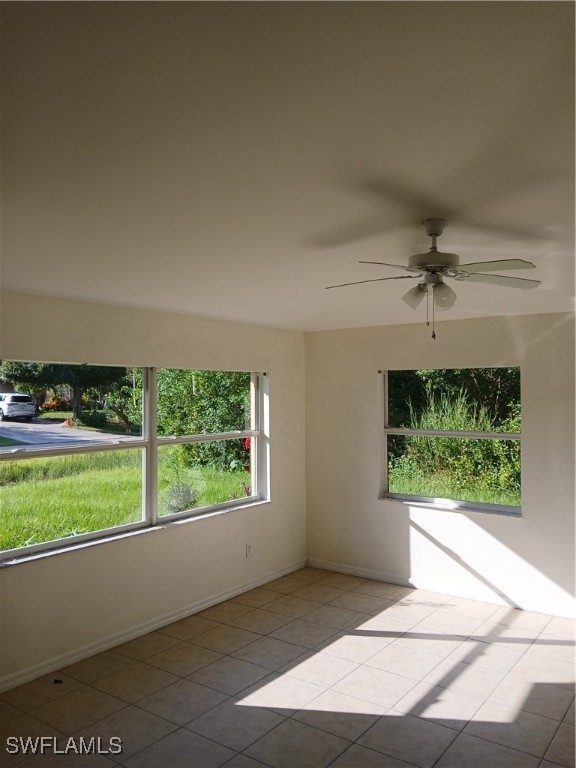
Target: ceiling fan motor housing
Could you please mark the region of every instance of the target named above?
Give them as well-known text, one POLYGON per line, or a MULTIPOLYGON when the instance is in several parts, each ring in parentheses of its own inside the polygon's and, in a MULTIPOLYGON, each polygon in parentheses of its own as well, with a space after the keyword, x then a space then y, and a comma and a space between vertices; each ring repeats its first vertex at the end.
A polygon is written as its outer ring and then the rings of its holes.
POLYGON ((459 257, 457 254, 440 252, 432 248, 429 252, 414 255, 409 258, 409 268, 414 268, 429 269, 433 271, 440 270, 444 268, 450 268, 459 266, 459 257))

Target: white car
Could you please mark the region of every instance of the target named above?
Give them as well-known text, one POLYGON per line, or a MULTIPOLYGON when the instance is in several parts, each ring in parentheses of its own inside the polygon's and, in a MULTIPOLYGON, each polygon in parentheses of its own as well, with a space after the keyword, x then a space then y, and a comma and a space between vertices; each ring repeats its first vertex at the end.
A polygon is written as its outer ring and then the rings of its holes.
POLYGON ((28 421, 32 419, 36 412, 36 406, 29 395, 16 393, 2 393, 0 396, 0 421, 9 418, 22 418, 28 421))

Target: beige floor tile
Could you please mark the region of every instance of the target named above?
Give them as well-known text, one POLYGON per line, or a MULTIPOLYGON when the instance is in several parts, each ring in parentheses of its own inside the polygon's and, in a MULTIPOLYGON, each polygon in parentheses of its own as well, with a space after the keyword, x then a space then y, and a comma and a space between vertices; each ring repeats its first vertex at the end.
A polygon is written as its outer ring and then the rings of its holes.
POLYGON ((491 702, 486 702, 477 712, 465 728, 465 733, 497 743, 539 757, 543 757, 558 727, 557 721, 520 710, 513 709, 491 702))
POLYGON ((424 677, 423 681, 429 684, 451 689, 475 697, 487 699, 504 678, 504 673, 496 670, 482 668, 462 663, 455 663, 448 658, 441 661, 429 674, 424 677))
POLYGON ((130 704, 123 709, 74 734, 75 737, 83 736, 84 738, 99 737, 105 742, 109 742, 112 737, 119 737, 122 741, 122 753, 115 758, 125 763, 127 758, 139 752, 171 732, 177 729, 176 725, 130 704))
POLYGON ((321 607, 321 603, 299 597, 294 596, 294 594, 288 594, 280 597, 266 606, 266 610, 293 618, 300 618, 309 613, 313 610, 321 607))
POLYGON ((307 650, 302 646, 300 646, 270 637, 263 637, 258 640, 234 652, 233 657, 257 664, 271 670, 277 670, 292 662, 305 654, 307 650))
POLYGON ((286 625, 292 620, 291 617, 269 611, 266 606, 264 609, 255 609, 229 622, 229 626, 233 626, 263 635, 268 634, 286 625))
POLYGON ((506 676, 494 691, 489 695, 489 701, 505 706, 523 710, 528 712, 561 721, 566 714, 573 698, 572 692, 562 687, 556 685, 538 682, 534 683, 511 674, 506 676))
POLYGON ((179 644, 148 658, 146 663, 159 668, 176 675, 184 677, 222 658, 222 654, 210 649, 201 647, 195 644, 183 642, 179 644))
POLYGON ((322 648, 322 652, 332 655, 360 663, 364 663, 393 641, 388 637, 382 637, 377 633, 372 634, 352 629, 354 630, 340 632, 326 643, 322 648))
MULTIPOLYGON (((112 768, 118 764, 102 754, 93 753, 87 754, 75 754, 73 750, 66 754, 61 754, 53 752, 48 754, 36 755, 18 764, 18 768, 112 768)), ((64 742, 63 746, 57 748, 63 750, 66 748, 66 743, 64 742)))
POLYGON ((161 632, 155 631, 142 636, 121 645, 115 647, 114 650, 136 660, 143 660, 172 646, 178 643, 178 638, 161 632))
POLYGON ((357 744, 353 744, 340 756, 331 764, 330 768, 412 768, 412 765, 381 753, 361 746, 357 744))
POLYGON ((261 607, 275 600, 278 596, 278 592, 261 588, 257 588, 241 594, 233 598, 232 601, 254 608, 261 607))
POLYGON ((352 672, 345 678, 333 686, 334 690, 387 708, 392 707, 416 685, 415 680, 378 669, 361 666, 352 672))
POLYGON ((223 693, 188 680, 183 679, 139 701, 137 706, 177 725, 183 725, 227 700, 228 696, 223 693))
POLYGON ((358 592, 348 592, 332 601, 330 605, 346 608, 370 615, 374 615, 379 614, 389 609, 394 605, 393 601, 383 598, 358 592))
MULTIPOLYGON (((25 713, 22 709, 19 709, 6 701, 0 699, 0 723, 4 724, 13 719, 21 716, 25 713)), ((26 698, 25 700, 25 704, 28 705, 26 698)))
POLYGON ((383 614, 375 616, 365 617, 361 623, 352 625, 349 630, 358 634, 362 633, 371 636, 378 636, 391 642, 401 637, 408 632, 412 630, 413 624, 400 621, 390 618, 385 611, 383 614))
POLYGON ((543 631, 549 634, 567 639, 575 639, 576 635, 576 621, 573 619, 558 617, 552 617, 543 631))
POLYGON ((573 726, 563 723, 560 726, 546 754, 546 759, 550 761, 569 768, 574 768, 575 762, 575 730, 573 726))
POLYGON ((204 633, 219 626, 220 622, 207 619, 197 615, 193 615, 180 620, 164 627, 157 631, 160 633, 185 641, 191 640, 196 636, 204 633))
POLYGON ((408 602, 414 602, 419 604, 437 608, 442 606, 449 600, 451 596, 446 594, 431 591, 423 589, 410 588, 403 599, 408 602))
POLYGON ((32 712, 35 717, 68 735, 96 722, 118 710, 126 707, 126 702, 90 687, 84 687, 65 696, 43 705, 32 712))
POLYGON ((357 626, 366 619, 366 615, 359 612, 337 607, 330 604, 326 604, 305 614, 304 620, 307 621, 336 629, 344 629, 353 626, 357 626))
POLYGON ((288 675, 326 688, 330 687, 358 668, 358 664, 352 661, 316 651, 311 651, 306 658, 300 658, 288 665, 283 671, 288 675))
POLYGON ((393 713, 389 712, 378 720, 358 741, 359 745, 372 749, 423 768, 431 768, 442 754, 456 737, 456 731, 421 719, 411 717, 397 712, 393 713))
POLYGON ((332 690, 328 690, 293 715, 293 719, 319 729, 353 741, 365 732, 382 715, 386 713, 387 709, 332 690))
POLYGON ((446 658, 456 663, 462 662, 483 668, 492 669, 504 672, 509 672, 520 659, 525 651, 523 650, 515 650, 488 643, 484 643, 467 639, 446 658))
POLYGON ((477 640, 482 642, 494 644, 514 650, 527 650, 539 634, 536 630, 528 630, 518 627, 511 627, 495 622, 490 618, 479 626, 470 636, 472 640, 477 640))
POLYGON ((260 635, 249 631, 227 625, 222 625, 194 638, 195 644, 223 654, 229 654, 250 643, 258 639, 260 635))
POLYGON ((443 658, 447 657, 464 642, 465 638, 454 634, 441 632, 436 630, 422 629, 418 627, 411 628, 392 642, 406 648, 433 654, 443 658))
POLYGON ((266 583, 262 587, 267 590, 275 591, 281 594, 287 594, 295 591, 303 586, 303 584, 307 582, 302 579, 295 578, 291 576, 284 576, 266 583))
POLYGON ((84 683, 90 683, 107 675, 121 670, 134 663, 134 660, 123 654, 110 650, 98 654, 81 661, 68 666, 61 669, 60 672, 84 683))
POLYGON ((392 645, 387 646, 365 662, 368 667, 374 667, 418 680, 420 680, 439 664, 442 660, 437 656, 431 654, 406 648, 400 645, 392 645))
MULTIPOLYGON (((35 680, 2 693, 1 701, 23 711, 28 712, 50 701, 54 700, 83 687, 81 682, 60 672, 43 676, 35 680)), ((5 714, 8 716, 8 709, 5 714)), ((2 717, 2 722, 6 721, 2 717)))
POLYGON ((6 721, 0 721, 0 767, 5 768, 11 768, 16 765, 21 765, 30 753, 25 751, 26 740, 44 736, 58 739, 64 736, 63 732, 43 722, 28 714, 21 714, 17 717, 6 721), (15 743, 6 741, 10 737, 19 740, 15 743))
POLYGON ((273 638, 278 639, 301 646, 305 648, 312 649, 320 646, 327 642, 336 635, 336 631, 333 627, 329 627, 300 620, 294 620, 280 629, 275 631, 269 635, 273 638))
POLYGON ((458 597, 449 597, 446 603, 443 604, 442 610, 448 612, 485 620, 496 614, 499 608, 498 605, 491 604, 474 600, 458 597))
POLYGON ((522 610, 505 606, 501 606, 497 610, 490 618, 500 624, 521 628, 528 630, 534 630, 538 632, 544 631, 551 619, 550 615, 522 610))
POLYGON ((310 766, 321 768, 328 765, 340 754, 350 746, 350 742, 334 735, 316 729, 299 722, 288 720, 270 732, 246 750, 246 754, 275 768, 290 768, 310 766))
POLYGON ((290 716, 324 692, 323 687, 286 675, 274 673, 242 692, 239 698, 239 706, 265 707, 285 716, 290 716))
POLYGON ((565 716, 564 717, 564 721, 569 724, 574 725, 575 725, 575 704, 574 700, 573 700, 565 716))
POLYGON ((345 592, 336 588, 324 586, 316 583, 309 583, 292 593, 292 596, 321 603, 328 603, 345 594, 345 592))
POLYGON ((539 758, 530 756, 507 747, 465 734, 460 734, 437 763, 435 768, 539 768, 539 758))
POLYGON ((567 662, 549 657, 545 657, 538 654, 530 654, 527 652, 518 662, 513 668, 512 673, 517 677, 521 677, 532 682, 537 682, 552 683, 564 687, 573 692, 574 686, 575 672, 574 665, 567 662))
POLYGON ((214 605, 196 614, 198 617, 218 622, 225 623, 249 611, 249 607, 232 600, 231 600, 214 605))
POLYGON ((140 662, 138 662, 124 670, 96 681, 91 685, 96 688, 125 701, 133 703, 177 681, 178 677, 162 669, 140 662))
POLYGON ((412 592, 411 588, 389 583, 376 581, 367 581, 355 587, 356 588, 352 591, 383 598, 393 601, 397 600, 412 592))
POLYGON ((285 720, 285 718, 277 713, 263 708, 239 706, 235 699, 230 699, 217 707, 190 722, 186 727, 190 730, 234 750, 242 751, 285 720))
POLYGON ((231 657, 224 658, 202 669, 190 676, 191 680, 197 683, 217 690, 230 695, 237 693, 270 674, 270 670, 254 664, 231 657))
POLYGON ((433 614, 437 610, 436 606, 421 605, 416 602, 406 602, 402 599, 391 604, 391 606, 379 614, 380 617, 410 625, 412 627, 421 622, 433 614))
POLYGON ((352 591, 368 582, 369 580, 352 575, 341 573, 332 572, 320 579, 317 583, 322 585, 350 591, 352 591))
POLYGON ((473 634, 482 623, 482 619, 451 613, 442 608, 436 610, 418 624, 418 629, 429 629, 438 630, 446 633, 458 635, 466 637, 473 634))
POLYGON ((124 762, 125 768, 218 768, 231 759, 235 753, 231 750, 210 740, 184 729, 180 729, 166 736, 124 762))
POLYGON ((290 573, 290 577, 300 579, 303 581, 310 583, 320 580, 331 573, 330 571, 312 566, 306 566, 290 573))
POLYGON ((461 731, 483 703, 482 699, 448 689, 430 685, 426 683, 420 682, 413 688, 398 702, 394 706, 395 710, 461 731))
POLYGON ((233 759, 226 764, 225 768, 267 768, 264 764, 251 758, 244 754, 237 754, 233 759))
POLYGON ((530 655, 534 654, 546 656, 564 661, 574 665, 576 658, 576 648, 575 641, 571 639, 541 633, 527 650, 530 655))

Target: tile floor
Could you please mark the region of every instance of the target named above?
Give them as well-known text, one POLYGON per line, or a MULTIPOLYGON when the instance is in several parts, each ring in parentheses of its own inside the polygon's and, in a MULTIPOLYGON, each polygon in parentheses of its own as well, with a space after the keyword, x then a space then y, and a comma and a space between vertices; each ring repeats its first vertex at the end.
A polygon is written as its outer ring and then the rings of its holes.
POLYGON ((325 768, 549 768, 574 766, 574 623, 569 620, 423 591, 308 567, 151 633, 3 694, 0 698, 1 766, 168 768, 325 768), (101 751, 113 744, 111 736, 122 739, 122 754, 54 754, 53 743, 63 753, 72 736, 75 746, 99 736, 101 751), (52 737, 44 755, 6 752, 7 737, 52 737))

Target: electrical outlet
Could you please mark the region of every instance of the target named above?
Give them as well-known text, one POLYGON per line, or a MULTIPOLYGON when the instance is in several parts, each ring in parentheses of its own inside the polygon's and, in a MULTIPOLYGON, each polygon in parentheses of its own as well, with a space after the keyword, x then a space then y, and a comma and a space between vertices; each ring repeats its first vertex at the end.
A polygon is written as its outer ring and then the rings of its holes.
POLYGON ((245 554, 246 558, 250 558, 252 555, 252 544, 250 543, 246 543, 245 548, 245 554))

